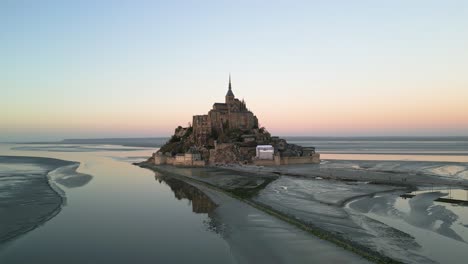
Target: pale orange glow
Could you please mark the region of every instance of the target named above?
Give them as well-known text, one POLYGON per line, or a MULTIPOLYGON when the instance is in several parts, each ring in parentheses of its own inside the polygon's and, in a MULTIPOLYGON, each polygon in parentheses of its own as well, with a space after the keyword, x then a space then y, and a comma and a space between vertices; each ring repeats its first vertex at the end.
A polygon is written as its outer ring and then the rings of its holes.
MULTIPOLYGON (((316 87, 312 90, 300 90, 301 86, 288 89, 279 89, 270 94, 262 92, 264 88, 256 88, 256 83, 234 86, 234 90, 240 98, 245 97, 249 107, 258 117, 261 125, 266 127, 272 133, 278 135, 373 135, 446 134, 463 135, 463 131, 468 131, 468 90, 455 85, 449 89, 441 86, 413 89, 371 89, 369 85, 358 90, 341 90, 331 87, 316 87)), ((179 97, 176 93, 134 98, 124 97, 102 102, 93 98, 87 101, 59 100, 47 103, 31 100, 20 103, 12 101, 0 106, 0 129, 12 134, 22 131, 40 131, 45 134, 49 131, 57 133, 75 135, 111 134, 115 135, 168 136, 177 125, 187 126, 192 119, 192 115, 207 113, 214 102, 223 101, 224 89, 219 89, 214 92, 209 92, 210 96, 195 93, 189 97, 179 97)))

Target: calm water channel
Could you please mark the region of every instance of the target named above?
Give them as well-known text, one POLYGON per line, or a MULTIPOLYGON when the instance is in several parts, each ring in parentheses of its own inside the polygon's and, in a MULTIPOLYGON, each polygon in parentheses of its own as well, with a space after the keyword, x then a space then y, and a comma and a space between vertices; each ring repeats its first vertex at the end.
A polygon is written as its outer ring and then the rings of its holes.
POLYGON ((152 150, 146 149, 135 150, 134 148, 113 150, 113 146, 84 148, 80 146, 59 147, 47 146, 31 150, 26 149, 12 150, 13 145, 2 144, 0 148, 0 155, 12 155, 54 158, 81 162, 78 172, 94 176, 92 180, 79 187, 68 187, 58 184, 66 195, 66 204, 58 214, 41 226, 23 235, 0 246, 0 263, 131 263, 136 260, 140 263, 229 263, 233 262, 228 245, 218 233, 211 231, 208 213, 214 206, 201 194, 178 181, 166 182, 152 172, 132 165, 131 161, 149 156, 152 150))

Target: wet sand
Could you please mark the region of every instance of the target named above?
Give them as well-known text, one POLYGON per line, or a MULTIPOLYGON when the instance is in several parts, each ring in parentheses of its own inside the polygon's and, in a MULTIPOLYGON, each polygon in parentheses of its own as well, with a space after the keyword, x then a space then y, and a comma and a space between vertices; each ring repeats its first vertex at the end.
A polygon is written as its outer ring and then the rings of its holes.
POLYGON ((463 222, 457 225, 453 223, 460 216, 447 209, 452 205, 437 204, 433 201, 442 195, 436 192, 409 200, 408 213, 395 213, 401 200, 400 195, 410 190, 425 188, 433 189, 438 187, 459 188, 467 188, 468 182, 465 178, 467 163, 441 162, 381 161, 329 161, 319 165, 299 165, 275 167, 229 166, 230 170, 248 171, 264 174, 272 173, 284 176, 269 185, 254 198, 255 201, 272 208, 308 224, 333 233, 337 236, 394 259, 407 263, 423 263, 443 262, 460 263, 451 256, 463 254, 468 251, 468 244, 460 244, 460 234, 464 233, 463 222), (425 229, 432 232, 430 236, 418 236, 419 229, 425 229), (440 251, 438 255, 431 253, 440 247, 455 254, 446 254, 440 251), (445 239, 445 242, 437 246, 427 240, 441 241, 445 239))
MULTIPOLYGON (((272 174, 313 178, 319 177, 325 179, 363 181, 381 184, 408 186, 447 186, 468 187, 468 179, 464 178, 464 170, 461 177, 455 177, 449 174, 437 174, 437 170, 433 169, 432 173, 424 171, 415 164, 426 164, 423 162, 410 162, 400 161, 396 163, 389 161, 344 161, 326 161, 321 164, 315 164, 293 165, 264 167, 262 166, 247 166, 239 165, 223 166, 227 169, 243 172, 248 172, 260 174, 272 174), (408 164, 403 169, 401 164, 408 164)), ((456 167, 457 164, 461 164, 467 167, 466 163, 452 163, 441 163, 437 168, 443 168, 449 164, 456 167)))
MULTIPOLYGON (((418 246, 411 236, 370 218, 364 217, 362 214, 351 212, 345 208, 347 202, 362 197, 371 197, 389 192, 406 192, 406 188, 395 186, 370 184, 362 182, 346 182, 333 180, 302 178, 284 176, 269 185, 252 199, 258 203, 288 216, 304 224, 312 229, 320 230, 324 235, 334 237, 372 254, 379 258, 379 254, 389 257, 394 260, 410 263, 430 263, 433 262, 417 252, 418 246)), ((371 204, 374 199, 369 199, 371 204)))
MULTIPOLYGON (((379 171, 379 162, 374 162, 376 166, 369 170, 343 166, 343 161, 332 166, 302 165, 271 167, 243 166, 239 165, 209 168, 178 168, 170 166, 158 167, 165 171, 190 178, 224 190, 245 202, 258 206, 263 210, 272 212, 283 218, 303 226, 305 230, 326 239, 350 246, 354 250, 369 255, 373 258, 388 261, 399 261, 407 263, 435 263, 439 260, 431 256, 423 244, 408 232, 388 223, 380 221, 375 217, 369 217, 367 208, 379 208, 383 211, 390 212, 395 209, 385 204, 391 203, 400 195, 423 186, 468 186, 466 180, 458 178, 401 171, 379 171), (268 182, 249 196, 240 196, 231 190, 245 186, 255 190, 255 181, 258 187, 264 182, 268 182), (360 208, 355 204, 352 208, 347 205, 361 200, 360 208)), ((456 237, 451 230, 443 228, 439 231, 456 237)), ((418 221, 413 219, 414 227, 420 228, 418 221)), ((371 164, 367 161, 362 166, 367 169, 371 164)), ((420 204, 421 200, 415 199, 414 204, 420 204)), ((389 164, 384 164, 383 168, 387 169, 389 164)), ((444 213, 442 209, 434 213, 444 213)), ((414 164, 404 165, 412 167, 414 164)))
MULTIPOLYGON (((436 201, 438 198, 446 195, 445 191, 429 191, 425 193, 421 193, 410 199, 405 199, 394 193, 383 194, 376 197, 366 197, 352 201, 346 206, 346 210, 353 214, 358 214, 369 219, 375 220, 409 235, 417 246, 412 250, 418 254, 423 255, 435 262, 442 263, 465 263, 468 256, 468 230, 466 224, 468 220, 468 208, 464 206, 460 206, 436 201)), ((400 249, 400 254, 405 251, 400 249)), ((406 249, 406 253, 410 249, 406 249)))
POLYGON ((0 192, 1 196, 0 203, 0 243, 8 241, 36 228, 49 220, 59 213, 62 207, 66 202, 66 198, 63 192, 55 183, 56 182, 68 186, 74 186, 81 185, 83 180, 88 181, 93 177, 87 175, 74 173, 79 164, 74 162, 48 158, 30 157, 0 156, 0 192), (50 177, 56 178, 56 181, 50 177))
MULTIPOLYGON (((279 177, 273 174, 257 174, 249 172, 239 172, 223 168, 214 167, 198 168, 183 168, 171 166, 156 166, 148 164, 140 164, 140 166, 146 167, 163 174, 169 175, 175 177, 181 177, 181 180, 189 181, 192 180, 199 185, 213 187, 221 193, 227 193, 230 197, 234 197, 238 199, 239 206, 245 203, 259 210, 275 216, 274 219, 286 221, 309 235, 317 239, 322 238, 324 242, 333 242, 338 249, 343 247, 355 252, 364 257, 378 261, 392 261, 392 260, 369 247, 365 247, 346 238, 337 235, 337 231, 347 232, 355 228, 354 234, 363 233, 365 232, 350 221, 346 214, 341 207, 345 201, 351 197, 366 195, 377 192, 392 190, 396 187, 374 186, 370 186, 356 187, 348 192, 341 191, 340 194, 335 194, 332 202, 326 205, 323 201, 334 196, 328 191, 328 198, 324 197, 322 202, 311 205, 308 199, 301 201, 297 200, 292 203, 297 205, 300 209, 296 210, 292 207, 284 206, 289 194, 285 196, 274 194, 271 196, 279 199, 272 199, 266 198, 265 202, 258 198, 267 196, 262 195, 277 184, 283 184, 284 177, 279 177), (300 216, 300 212, 306 214, 316 212, 315 215, 321 218, 321 222, 336 226, 333 230, 327 230, 325 227, 317 225, 310 225, 310 221, 303 221, 300 216), (257 190, 247 195, 238 189, 257 190), (338 206, 331 206, 335 202, 338 206), (280 210, 286 208, 290 210, 280 210), (338 225, 341 229, 336 228, 338 225), (267 185, 263 184, 267 181, 267 185)), ((241 212, 232 207, 232 209, 236 214, 240 214, 241 212)), ((308 220, 317 220, 317 218, 308 220)))
MULTIPOLYGON (((386 171, 365 167, 340 167, 344 162, 338 162, 338 166, 288 166, 277 168, 249 167, 245 166, 219 168, 186 168, 164 167, 168 174, 174 174, 206 194, 218 206, 208 214, 216 220, 209 224, 227 241, 233 258, 241 263, 245 262, 302 263, 308 262, 331 263, 366 262, 366 260, 342 248, 348 245, 356 249, 407 263, 450 263, 428 253, 426 244, 421 243, 421 234, 411 232, 411 228, 433 232, 458 243, 453 245, 442 239, 436 241, 464 249, 454 215, 428 202, 439 195, 427 195, 413 201, 410 207, 415 209, 410 213, 399 216, 403 224, 387 216, 395 212, 395 206, 388 206, 397 201, 400 194, 419 186, 448 185, 466 186, 466 182, 459 178, 442 177, 435 175, 412 174, 402 171, 386 171), (336 245, 311 234, 330 240, 339 239, 336 245), (431 220, 421 222, 427 217, 431 220)), ((94 196, 86 190, 83 196, 87 203, 81 203, 90 216, 102 214, 103 219, 109 218, 109 208, 117 201, 134 201, 131 206, 123 207, 120 202, 116 206, 114 216, 132 215, 127 212, 120 214, 122 208, 135 208, 146 200, 141 197, 131 200, 135 194, 148 186, 147 194, 157 194, 147 182, 134 186, 136 179, 120 182, 114 170, 107 178, 101 175, 101 185, 104 189, 97 189, 94 196), (95 211, 87 209, 95 207, 95 211)), ((84 185, 91 180, 89 175, 78 173, 75 179, 67 177, 78 167, 73 163, 49 171, 48 176, 61 187, 72 188, 84 185)), ((198 200, 203 195, 193 190, 184 195, 173 188, 176 199, 188 197, 194 212, 202 212, 206 209, 213 209, 211 203, 202 203, 198 200)), ((152 223, 139 234, 135 234, 132 245, 140 245, 142 237, 155 227, 154 222, 164 216, 158 211, 154 218, 143 217, 152 223)), ((86 166, 100 166, 95 172, 106 171, 117 163, 107 164, 90 160, 82 171, 91 174, 86 166)), ((98 248, 115 252, 115 245, 110 245, 110 239, 104 239, 98 248)), ((146 207, 134 215, 144 215, 152 205, 161 199, 150 199, 146 207)), ((96 238, 94 231, 91 240, 81 240, 89 244, 88 249, 93 249, 96 238)), ((134 168, 121 177, 137 176, 139 168, 134 168)), ((455 260, 466 259, 456 253, 467 251, 449 251, 455 260)), ((120 229, 115 229, 108 236, 119 237, 123 235, 128 239, 130 233, 115 235, 120 229)), ((127 227, 131 220, 119 221, 114 217, 112 221, 127 227)), ((100 230, 105 230, 111 224, 103 220, 100 230)), ((97 222, 94 218, 87 227, 92 231, 97 222)), ((441 167, 443 171, 452 172, 454 167, 441 167)), ((168 221, 175 221, 172 213, 167 215, 168 221)), ((464 173, 461 169, 455 168, 457 174, 464 173)), ((159 238, 145 245, 154 245, 159 238)), ((73 160, 78 156, 66 154, 73 160)), ((191 225, 178 225, 178 229, 191 225)), ((75 216, 81 216, 83 212, 77 212, 75 216)), ((35 243, 31 242, 31 247, 37 248, 35 243)), ((60 260, 68 258, 65 253, 60 260)), ((51 223, 61 218, 56 216, 51 223)), ((128 247, 124 242, 121 249, 128 247)), ((129 255, 121 255, 113 260, 129 255)), ((442 252, 438 256, 450 254, 442 252)), ((92 155, 85 153, 83 158, 92 155)), ((167 239, 159 246, 163 247, 167 239)), ((115 161, 121 158, 112 157, 115 161)), ((23 251, 18 249, 18 255, 23 251)))
POLYGON ((215 228, 229 244, 231 252, 237 263, 309 263, 313 262, 322 263, 369 263, 367 260, 328 241, 322 240, 295 226, 254 207, 219 190, 203 183, 194 181, 199 176, 190 176, 192 180, 180 175, 189 170, 165 167, 162 174, 179 179, 199 189, 217 205, 210 215, 217 224, 215 228), (173 173, 178 171, 180 174, 173 173))

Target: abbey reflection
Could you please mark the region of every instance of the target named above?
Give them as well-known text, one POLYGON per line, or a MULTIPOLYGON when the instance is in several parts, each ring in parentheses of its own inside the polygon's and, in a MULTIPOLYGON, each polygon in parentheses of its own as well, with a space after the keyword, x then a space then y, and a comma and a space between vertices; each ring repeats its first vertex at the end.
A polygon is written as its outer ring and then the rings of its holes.
POLYGON ((209 213, 213 211, 217 206, 211 199, 202 192, 193 186, 185 182, 169 176, 167 176, 158 172, 155 172, 155 179, 161 183, 162 182, 166 183, 171 189, 174 193, 175 197, 179 200, 185 199, 189 200, 192 206, 192 211, 195 213, 209 213))

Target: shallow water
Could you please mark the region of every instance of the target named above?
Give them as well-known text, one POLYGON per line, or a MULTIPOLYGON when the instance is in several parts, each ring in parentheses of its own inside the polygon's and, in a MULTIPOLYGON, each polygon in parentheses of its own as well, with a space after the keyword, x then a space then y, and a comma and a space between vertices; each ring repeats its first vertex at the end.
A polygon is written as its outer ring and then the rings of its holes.
POLYGON ((400 193, 381 194, 374 197, 366 197, 349 203, 347 207, 351 212, 359 212, 373 219, 411 235, 419 246, 418 253, 440 263, 465 263, 468 256, 468 207, 449 203, 434 201, 441 197, 449 197, 462 199, 466 199, 467 190, 457 189, 449 193, 448 189, 432 190, 420 190, 412 193, 417 195, 413 198, 406 198, 400 197, 400 193))
POLYGON ((394 154, 359 154, 327 153, 321 153, 321 159, 338 160, 363 160, 386 161, 434 161, 457 162, 468 162, 468 155, 428 155, 394 154))
MULTIPOLYGON (((37 148, 22 147, 12 150, 6 145, 0 145, 0 154, 51 157, 80 162, 75 179, 69 180, 69 172, 77 167, 67 164, 49 173, 50 179, 55 182, 68 200, 61 212, 43 225, 11 241, 0 246, 0 263, 209 263, 369 263, 365 259, 332 243, 320 239, 303 230, 220 192, 204 186, 195 187, 194 183, 189 184, 172 176, 154 172, 132 165, 131 162, 143 160, 151 154, 152 149, 144 149, 123 151, 119 148, 97 147, 86 153, 80 145, 75 152, 72 147, 63 152, 58 151, 61 147, 47 146, 41 151, 37 148)), ((216 174, 231 174, 234 172, 214 170, 216 174)), ((15 165, 8 168, 15 169, 15 165)))
POLYGON ((425 161, 468 162, 468 137, 353 137, 334 138, 318 137, 288 137, 288 142, 305 146, 315 147, 317 152, 321 154, 321 159, 360 160, 394 160, 425 161))
POLYGON ((468 231, 468 207, 446 204, 441 204, 434 200, 440 197, 464 200, 468 199, 468 191, 459 189, 458 184, 463 183, 463 173, 467 172, 467 163, 439 162, 335 160, 327 160, 320 164, 277 168, 285 173, 302 175, 305 177, 296 177, 284 176, 269 185, 254 199, 275 209, 293 216, 302 221, 336 233, 359 244, 406 263, 465 263, 456 261, 468 258, 468 247, 466 235, 468 231), (426 183, 427 188, 416 193, 437 191, 437 195, 423 199, 413 198, 412 207, 399 196, 405 192, 405 188, 389 193, 380 192, 395 189, 395 186, 368 184, 364 181, 374 181, 370 176, 391 178, 397 183, 403 182, 398 177, 413 179, 429 179, 426 183), (327 180, 314 176, 326 174, 357 180, 357 182, 348 182, 327 180), (343 208, 339 205, 348 198, 366 194, 374 197, 365 197, 351 203, 351 207, 343 208), (437 188, 432 182, 451 185, 449 187, 437 188), (423 230, 424 236, 417 236, 423 230), (432 254, 435 250, 437 246, 437 255, 432 254))
MULTIPOLYGON (((310 260, 310 255, 318 255, 308 248, 311 238, 307 235, 281 225, 281 231, 272 231, 280 225, 265 215, 261 223, 256 219, 243 220, 235 209, 242 206, 237 204, 225 207, 223 215, 226 223, 231 222, 238 237, 225 238, 218 222, 214 222, 211 213, 216 206, 202 193, 195 188, 180 181, 164 179, 153 172, 133 166, 131 162, 143 160, 152 153, 153 149, 104 145, 37 145, 10 145, 0 144, 0 155, 41 156, 80 162, 75 179, 68 176, 74 165, 61 167, 49 175, 68 199, 66 205, 59 214, 43 225, 9 243, 0 245, 0 263, 26 263, 32 260, 39 263, 127 263, 131 262, 146 263, 183 263, 187 262, 222 263, 234 262, 243 256, 259 260, 266 259, 277 260, 287 255, 303 261, 310 260), (276 258, 269 256, 260 256, 258 252, 268 252, 268 247, 275 248, 276 258), (252 240, 263 246, 263 250, 247 241, 252 240), (272 227, 263 223, 275 222, 272 227), (275 237, 277 242, 272 242, 270 237, 275 237), (247 225, 253 228, 245 232, 247 225), (281 249, 287 253, 280 256, 281 249)), ((466 212, 466 207, 432 204, 417 214, 405 200, 396 195, 383 195, 370 198, 366 206, 353 210, 410 234, 414 238, 378 224, 363 220, 352 222, 343 208, 330 205, 340 203, 340 196, 332 196, 337 193, 360 193, 360 187, 339 183, 331 185, 325 182, 297 178, 283 177, 283 181, 274 182, 260 198, 267 201, 277 200, 275 205, 286 208, 298 216, 349 234, 358 236, 387 250, 392 250, 396 256, 402 256, 401 249, 415 263, 428 262, 420 254, 443 263, 460 263, 456 261, 468 257, 466 248, 468 220, 463 216, 466 212), (372 233, 358 226, 363 223, 383 232, 372 233), (382 235, 392 236, 388 245, 382 245, 382 235), (425 218, 436 219, 427 223, 417 221, 425 218), (382 212, 401 212, 396 215, 382 212)), ((416 173, 463 178, 468 171, 467 163, 444 162, 432 156, 436 161, 430 162, 400 161, 401 155, 397 155, 394 161, 389 161, 387 155, 382 162, 356 161, 328 161, 318 165, 324 169, 343 168, 366 172, 391 171, 411 174, 416 173)), ((4 168, 23 174, 35 168, 28 165, 21 167, 7 164, 4 168)), ((324 245, 339 258, 345 256, 336 254, 337 250, 324 245)), ((440 155, 452 158, 456 155, 440 155)), ((259 215, 256 211, 248 215, 259 215)), ((409 155, 414 157, 423 155, 409 155)))
MULTIPOLYGON (((376 192, 384 192, 395 189, 394 187, 383 185, 376 185, 359 182, 350 183, 330 180, 316 180, 308 178, 302 178, 283 176, 281 178, 267 186, 255 199, 259 203, 268 205, 277 210, 294 217, 304 223, 338 235, 346 240, 350 240, 359 245, 406 263, 433 263, 424 254, 420 247, 411 236, 383 224, 362 216, 362 212, 354 213, 341 206, 347 197, 370 195, 376 192)), ((378 200, 373 200, 371 204, 378 204, 378 200)))
POLYGON ((63 166, 72 166, 77 164, 54 159, 0 156, 0 244, 12 239, 35 228, 57 214, 66 200, 57 192, 49 182, 47 178, 47 173, 63 166))
POLYGON ((374 154, 415 154, 458 155, 468 155, 468 137, 344 137, 338 138, 316 137, 287 137, 288 142, 305 146, 312 146, 322 153, 374 154))
MULTIPOLYGON (((149 156, 153 150, 149 149, 130 150, 124 151, 120 148, 111 149, 107 146, 92 149, 88 153, 82 148, 72 152, 69 147, 65 152, 59 152, 51 145, 43 150, 23 148, 19 150, 10 150, 11 145, 0 145, 0 155, 41 156, 80 162, 79 174, 93 176, 92 180, 85 176, 73 181, 63 179, 59 170, 57 177, 62 177, 62 183, 57 180, 57 184, 64 192, 68 201, 60 213, 41 226, 9 242, 0 246, 0 263, 77 263, 185 263, 189 262, 204 263, 229 263, 233 261, 228 245, 220 235, 210 229, 210 219, 200 195, 188 196, 179 191, 177 196, 167 183, 157 180, 153 172, 132 165, 129 161, 149 156)), ((21 167, 8 165, 10 169, 30 170, 29 166, 21 167)))
POLYGON ((468 162, 459 162, 433 161, 396 160, 368 160, 364 159, 362 160, 358 159, 356 160, 323 160, 319 166, 321 170, 338 169, 344 169, 367 172, 378 172, 401 173, 412 175, 426 175, 446 177, 457 179, 468 179, 468 162))

